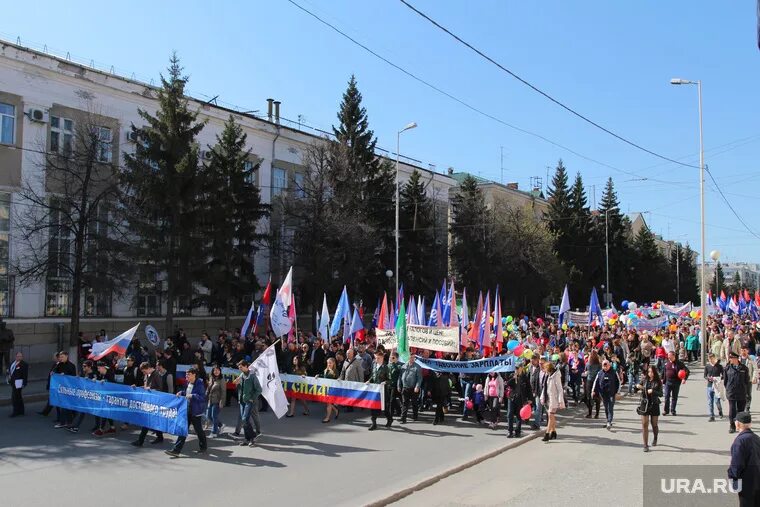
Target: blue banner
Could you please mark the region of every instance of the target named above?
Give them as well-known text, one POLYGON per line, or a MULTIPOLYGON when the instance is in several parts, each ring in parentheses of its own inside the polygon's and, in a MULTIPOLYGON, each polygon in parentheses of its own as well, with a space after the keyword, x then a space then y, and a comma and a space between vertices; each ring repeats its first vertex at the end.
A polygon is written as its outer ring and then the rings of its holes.
POLYGON ((141 426, 179 436, 187 436, 187 399, 170 394, 108 382, 104 382, 78 377, 56 374, 50 377, 50 404, 62 408, 141 426))
POLYGON ((426 360, 416 355, 416 362, 423 368, 434 371, 473 374, 511 372, 515 371, 515 356, 511 355, 499 356, 469 361, 453 361, 430 358, 426 360))

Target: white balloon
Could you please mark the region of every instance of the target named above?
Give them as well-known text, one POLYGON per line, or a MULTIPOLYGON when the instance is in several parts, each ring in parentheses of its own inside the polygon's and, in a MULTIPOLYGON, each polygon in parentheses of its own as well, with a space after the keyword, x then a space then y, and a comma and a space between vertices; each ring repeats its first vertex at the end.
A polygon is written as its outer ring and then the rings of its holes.
POLYGON ((629 302, 628 309, 633 311, 637 309, 637 304, 634 302, 629 302))

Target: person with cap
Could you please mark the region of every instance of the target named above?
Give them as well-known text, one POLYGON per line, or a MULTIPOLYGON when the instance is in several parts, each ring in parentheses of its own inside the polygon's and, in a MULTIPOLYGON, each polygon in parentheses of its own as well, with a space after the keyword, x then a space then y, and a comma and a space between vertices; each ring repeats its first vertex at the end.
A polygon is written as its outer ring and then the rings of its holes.
POLYGON ((615 396, 619 389, 620 385, 619 376, 612 370, 610 361, 606 359, 602 363, 602 369, 596 376, 592 389, 592 396, 599 396, 605 409, 606 421, 606 428, 610 430, 613 424, 615 396))
POLYGON ((664 400, 663 415, 667 415, 671 414, 676 417, 676 408, 681 384, 685 383, 689 373, 688 367, 681 360, 676 358, 676 352, 670 351, 666 354, 668 356, 663 368, 664 400), (681 371, 685 371, 685 375, 683 379, 681 377, 681 371))
POLYGON ((723 381, 724 385, 724 389, 729 407, 729 420, 730 426, 729 433, 735 433, 736 429, 735 424, 735 420, 738 413, 744 411, 747 397, 747 387, 749 383, 749 373, 747 367, 740 363, 739 358, 739 354, 732 350, 729 353, 729 363, 724 369, 723 381))
POLYGON ((747 410, 737 413, 735 420, 736 428, 739 432, 731 446, 731 459, 727 474, 733 482, 731 490, 738 492, 740 506, 755 506, 760 505, 760 437, 751 430, 751 415, 747 410))

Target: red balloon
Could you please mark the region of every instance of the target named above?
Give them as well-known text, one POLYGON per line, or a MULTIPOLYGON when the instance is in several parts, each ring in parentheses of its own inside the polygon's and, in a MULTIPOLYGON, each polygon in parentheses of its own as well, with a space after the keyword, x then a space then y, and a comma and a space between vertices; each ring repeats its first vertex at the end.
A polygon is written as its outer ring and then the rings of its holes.
POLYGON ((532 408, 530 404, 525 404, 521 409, 519 414, 521 419, 524 420, 528 420, 531 418, 532 414, 532 408))
POLYGON ((520 343, 514 350, 513 348, 512 354, 516 357, 517 357, 521 356, 525 349, 525 348, 524 344, 520 343))
POLYGON ((471 410, 474 408, 474 404, 473 401, 468 399, 466 402, 466 406, 467 410, 471 410))
POLYGON ((687 375, 687 374, 686 370, 683 370, 683 369, 678 372, 678 378, 681 380, 685 380, 687 375))

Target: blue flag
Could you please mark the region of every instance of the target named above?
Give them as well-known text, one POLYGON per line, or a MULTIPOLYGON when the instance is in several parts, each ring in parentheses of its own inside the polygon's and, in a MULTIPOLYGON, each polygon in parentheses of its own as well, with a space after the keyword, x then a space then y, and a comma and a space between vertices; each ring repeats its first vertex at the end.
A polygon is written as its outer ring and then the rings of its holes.
MULTIPOLYGON (((331 324, 330 331, 330 336, 336 336, 339 334, 341 321, 344 320, 349 321, 351 314, 346 287, 344 286, 340 299, 337 306, 336 311, 331 324)), ((344 337, 345 340, 348 337, 344 337)))
POLYGON ((589 326, 594 320, 594 316, 598 317, 600 324, 604 322, 602 314, 596 289, 594 286, 590 297, 589 310, 589 318, 588 322, 589 326))
POLYGON ((432 304, 430 315, 426 326, 432 327, 437 326, 439 317, 437 313, 437 309, 440 304, 440 299, 437 291, 434 300, 432 304))

